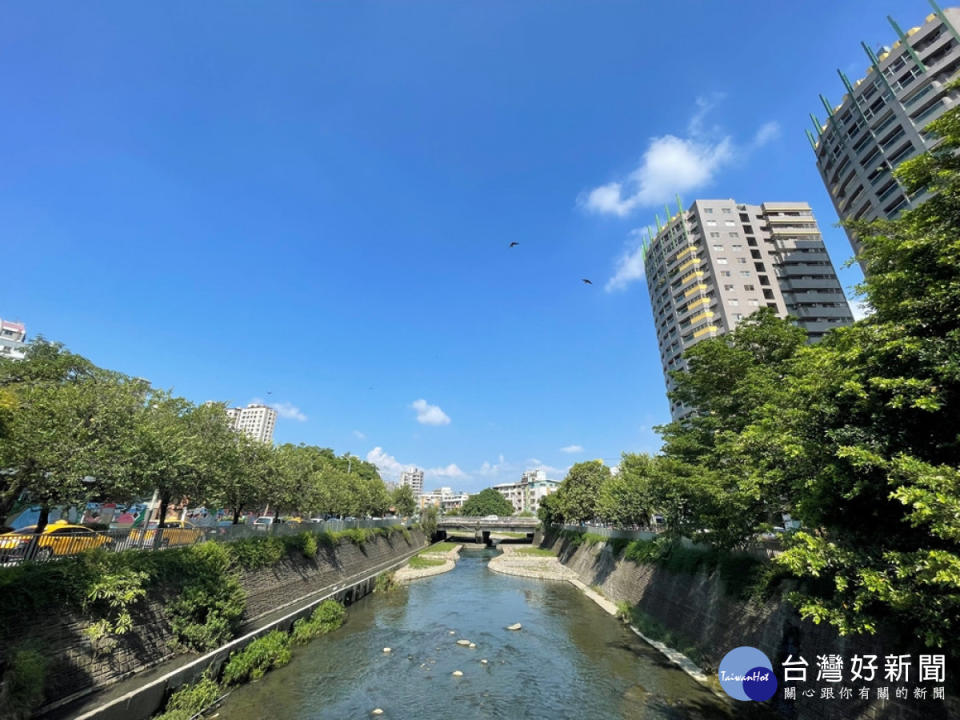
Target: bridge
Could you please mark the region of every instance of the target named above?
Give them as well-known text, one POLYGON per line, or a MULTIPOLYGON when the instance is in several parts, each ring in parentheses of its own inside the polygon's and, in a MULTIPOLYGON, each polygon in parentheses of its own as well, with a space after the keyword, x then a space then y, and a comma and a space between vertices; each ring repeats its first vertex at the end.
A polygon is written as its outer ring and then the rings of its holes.
POLYGON ((458 516, 443 516, 438 519, 438 531, 445 536, 449 532, 456 531, 473 533, 477 543, 490 544, 490 537, 491 533, 500 531, 525 533, 528 539, 532 539, 533 534, 540 525, 540 521, 536 518, 524 517, 505 517, 494 519, 490 518, 458 516))

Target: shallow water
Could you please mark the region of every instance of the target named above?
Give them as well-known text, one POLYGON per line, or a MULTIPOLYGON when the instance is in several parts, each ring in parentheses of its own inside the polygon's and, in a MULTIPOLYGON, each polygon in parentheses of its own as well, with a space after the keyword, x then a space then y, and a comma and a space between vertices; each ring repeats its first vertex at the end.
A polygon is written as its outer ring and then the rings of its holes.
POLYGON ((253 684, 235 689, 220 711, 220 717, 243 720, 301 720, 317 718, 369 718, 373 708, 383 708, 382 718, 455 718, 459 720, 498 718, 634 718, 647 720, 744 717, 757 706, 728 704, 681 671, 568 584, 493 574, 486 566, 491 552, 464 552, 453 572, 415 581, 393 592, 369 596, 349 607, 344 627, 295 651, 293 662, 253 684), (458 646, 455 641, 464 638, 477 644, 476 650, 458 646), (519 622, 523 630, 511 633, 504 627, 519 622), (453 670, 463 671, 463 677, 452 677, 453 670))

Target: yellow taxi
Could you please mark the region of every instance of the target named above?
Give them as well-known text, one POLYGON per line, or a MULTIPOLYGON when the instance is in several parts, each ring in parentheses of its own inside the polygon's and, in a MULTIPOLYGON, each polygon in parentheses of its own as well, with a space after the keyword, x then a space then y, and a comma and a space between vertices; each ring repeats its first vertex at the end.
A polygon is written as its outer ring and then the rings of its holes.
MULTIPOLYGON (((186 521, 167 521, 161 530, 160 547, 184 545, 189 545, 199 542, 204 534, 204 530, 186 521)), ((138 544, 149 546, 154 543, 158 526, 158 522, 150 522, 146 531, 139 531, 135 539, 138 544)))
MULTIPOLYGON (((62 556, 74 554, 113 543, 113 539, 107 535, 96 532, 84 526, 71 524, 63 520, 58 520, 45 526, 39 537, 35 558, 39 560, 46 560, 53 556, 62 556)), ((22 558, 35 534, 36 526, 34 525, 0 535, 0 560, 10 560, 22 558)))

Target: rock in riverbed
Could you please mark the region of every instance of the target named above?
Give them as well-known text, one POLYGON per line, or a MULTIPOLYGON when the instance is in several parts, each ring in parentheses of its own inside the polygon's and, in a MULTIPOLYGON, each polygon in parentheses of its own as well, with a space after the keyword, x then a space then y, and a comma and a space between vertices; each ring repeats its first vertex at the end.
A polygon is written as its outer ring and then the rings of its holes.
POLYGON ((384 711, 380 708, 376 708, 370 712, 373 715, 382 715, 384 711))
POLYGON ((463 639, 457 640, 457 644, 461 646, 468 646, 471 644, 469 640, 463 639))
POLYGON ((468 646, 470 649, 474 649, 478 646, 475 643, 471 642, 470 642, 468 646))
POLYGON ((389 647, 384 647, 383 649, 383 653, 388 654, 392 652, 392 649, 389 647))
POLYGON ((455 677, 459 677, 463 676, 463 672, 459 670, 456 670, 452 672, 452 675, 455 677))
POLYGON ((505 628, 512 631, 518 631, 522 629, 522 627, 521 623, 517 623, 506 627, 508 628, 505 628))

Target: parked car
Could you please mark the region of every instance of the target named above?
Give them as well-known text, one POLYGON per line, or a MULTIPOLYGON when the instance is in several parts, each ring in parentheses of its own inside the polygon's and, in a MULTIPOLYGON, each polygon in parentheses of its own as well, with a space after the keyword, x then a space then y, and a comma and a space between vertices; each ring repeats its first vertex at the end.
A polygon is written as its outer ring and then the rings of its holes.
MULTIPOLYGON (((190 545, 200 541, 204 534, 204 530, 186 521, 167 521, 161 529, 160 547, 190 545)), ((131 539, 139 545, 150 546, 154 544, 158 527, 158 522, 150 522, 145 531, 139 531, 131 534, 131 539)))
POLYGON ((497 520, 499 519, 498 515, 488 515, 483 518, 483 520, 497 520))
MULTIPOLYGON (((35 557, 39 560, 46 560, 53 556, 64 556, 74 554, 113 543, 113 538, 79 525, 70 524, 63 520, 58 520, 45 526, 38 540, 38 546, 35 557)), ((0 556, 5 560, 22 558, 35 535, 36 525, 0 535, 0 556)))
POLYGON ((261 516, 256 519, 253 523, 253 528, 257 530, 266 531, 274 524, 274 518, 271 516, 261 516))

